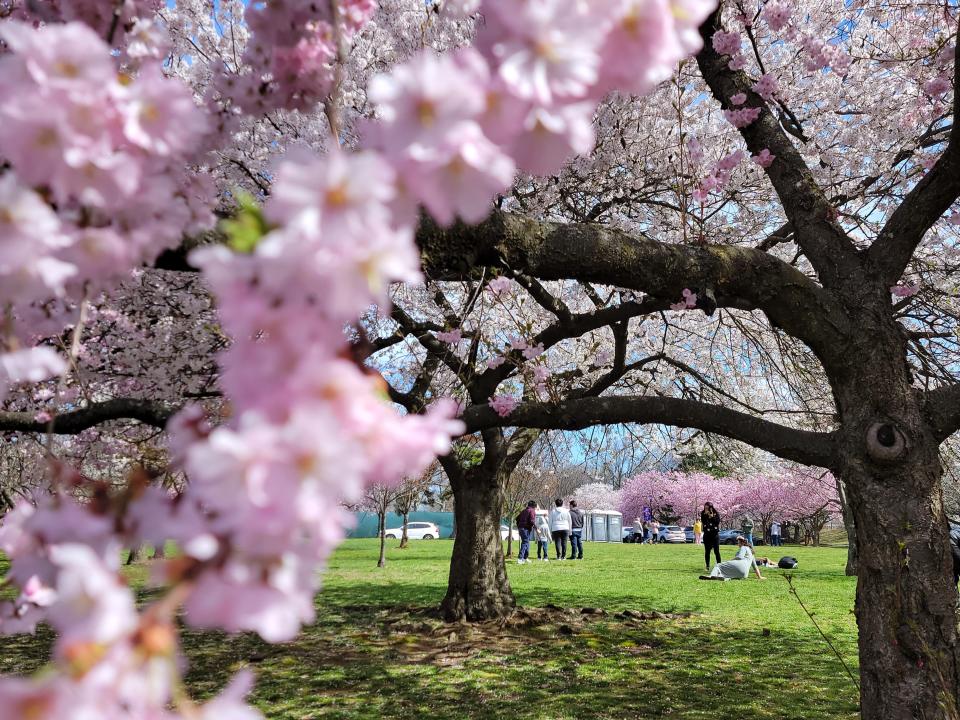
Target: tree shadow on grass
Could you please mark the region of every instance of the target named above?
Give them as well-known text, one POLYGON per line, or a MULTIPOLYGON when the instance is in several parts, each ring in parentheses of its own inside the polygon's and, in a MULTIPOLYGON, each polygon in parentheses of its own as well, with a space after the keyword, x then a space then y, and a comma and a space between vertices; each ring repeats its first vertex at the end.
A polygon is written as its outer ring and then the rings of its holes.
POLYGON ((202 696, 217 691, 239 667, 255 666, 258 678, 254 699, 269 718, 406 718, 424 714, 434 720, 473 718, 680 718, 733 717, 802 720, 856 717, 856 693, 836 659, 825 656, 818 640, 807 633, 717 627, 696 616, 645 620, 558 610, 530 614, 533 622, 445 625, 433 616, 430 605, 414 607, 392 604, 341 605, 328 598, 316 622, 294 643, 271 647, 247 635, 231 639, 216 633, 189 633, 184 641, 192 665, 187 683, 202 696))

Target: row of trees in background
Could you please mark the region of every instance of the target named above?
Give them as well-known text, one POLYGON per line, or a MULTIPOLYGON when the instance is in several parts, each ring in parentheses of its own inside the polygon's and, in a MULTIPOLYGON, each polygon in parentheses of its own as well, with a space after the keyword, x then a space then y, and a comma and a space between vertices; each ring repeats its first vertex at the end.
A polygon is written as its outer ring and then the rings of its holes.
POLYGON ((619 510, 624 514, 624 523, 643 515, 643 508, 650 507, 655 517, 662 522, 692 524, 706 501, 712 502, 726 524, 735 525, 741 518, 748 517, 754 521, 758 537, 763 537, 774 520, 794 522, 802 529, 804 539, 818 545, 821 531, 828 521, 841 513, 836 481, 830 473, 792 471, 779 474, 757 474, 740 477, 717 477, 702 473, 666 472, 645 472, 628 479, 619 492, 619 510))

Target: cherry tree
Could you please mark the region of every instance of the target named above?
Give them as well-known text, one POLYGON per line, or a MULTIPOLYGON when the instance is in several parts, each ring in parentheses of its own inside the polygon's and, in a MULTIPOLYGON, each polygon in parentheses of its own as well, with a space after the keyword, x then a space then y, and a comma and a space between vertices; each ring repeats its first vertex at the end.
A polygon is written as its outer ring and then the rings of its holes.
MULTIPOLYGON (((123 280, 136 265, 201 269, 227 343, 220 352, 215 387, 228 398, 208 423, 193 409, 171 422, 171 459, 191 480, 176 501, 140 482, 81 505, 89 481, 54 452, 50 476, 59 491, 49 503, 19 503, 4 524, 4 550, 15 559, 11 578, 23 592, 4 621, 7 631, 47 616, 67 639, 55 650, 56 667, 91 640, 112 650, 96 667, 132 680, 101 693, 95 673, 8 682, 2 692, 53 715, 88 704, 165 708, 171 679, 151 698, 132 690, 143 669, 130 661, 146 636, 172 638, 172 612, 183 604, 188 622, 287 638, 309 617, 316 568, 343 533, 316 534, 317 510, 359 497, 367 486, 419 471, 454 435, 468 430, 487 445, 479 466, 459 465, 464 494, 479 493, 465 480, 498 475, 511 434, 501 427, 575 429, 603 423, 658 423, 730 436, 791 461, 831 469, 845 489, 863 559, 857 599, 864 717, 955 716, 960 672, 938 450, 957 427, 955 260, 960 143, 953 117, 957 62, 956 6, 812 0, 799 6, 727 0, 698 30, 707 2, 504 2, 419 3, 371 25, 375 3, 356 0, 317 5, 183 2, 174 9, 132 0, 117 5, 4 3, 3 120, 0 226, 9 245, 3 269, 6 321, 1 368, 18 395, 34 383, 69 384, 79 359, 91 300, 123 280), (340 331, 373 303, 386 308, 389 282, 418 278, 414 234, 432 281, 478 284, 500 275, 574 287, 597 305, 588 314, 661 314, 664 340, 687 353, 662 359, 657 383, 611 384, 597 392, 542 397, 519 388, 497 393, 535 337, 523 332, 503 376, 487 367, 463 393, 462 427, 428 401, 402 419, 379 400, 380 380, 359 366, 340 331), (192 563, 163 601, 139 616, 111 578, 114 545, 164 537, 179 540, 192 563), (108 628, 62 612, 80 577, 95 578, 103 605, 123 609, 108 628), (229 198, 229 247, 205 235, 217 197, 229 198), (237 204, 236 185, 254 193, 266 205, 237 204), (43 573, 23 577, 39 555, 43 573)), ((123 417, 162 428, 177 404, 111 394, 50 402, 40 415, 28 400, 3 419, 4 430, 73 434, 123 417)), ((241 716, 241 683, 201 712, 241 716)), ((558 323, 597 321, 556 305, 558 323)), ((496 507, 494 484, 484 481, 481 507, 496 507)), ((425 332, 434 334, 471 330, 447 324, 425 332)), ((406 335, 425 337, 411 313, 406 335)))
POLYGON ((620 492, 605 483, 599 482, 583 485, 575 491, 574 496, 579 508, 586 512, 597 510, 617 510, 620 506, 620 492))
MULTIPOLYGON (((729 1, 701 27, 705 47, 699 52, 689 92, 677 84, 680 109, 688 103, 729 123, 735 133, 716 162, 702 151, 707 137, 692 139, 673 129, 674 162, 689 163, 689 183, 668 199, 665 223, 654 222, 627 193, 581 198, 611 219, 591 224, 588 212, 578 219, 502 210, 480 225, 440 233, 427 227, 419 234, 428 273, 437 278, 456 276, 472 265, 508 266, 544 280, 577 278, 671 301, 679 313, 749 313, 775 336, 801 344, 829 391, 812 408, 820 422, 775 422, 758 412, 670 397, 602 397, 550 404, 525 402, 512 411, 509 423, 530 427, 575 428, 599 422, 653 422, 683 425, 731 436, 789 460, 829 468, 843 482, 855 524, 871 531, 856 538, 860 553, 857 604, 864 717, 948 717, 955 712, 960 667, 946 519, 942 510, 940 446, 957 429, 954 322, 950 257, 955 253, 960 142, 953 118, 958 12, 951 6, 810 3, 800 12, 773 2, 759 9, 729 1), (740 195, 739 176, 762 190, 740 195)), ((463 414, 470 427, 501 425, 495 413, 481 407, 463 414)))
MULTIPOLYGON (((191 3, 175 16, 159 3, 129 1, 117 5, 4 3, 0 86, 4 94, 0 213, 7 249, 2 270, 6 317, 1 365, 10 386, 70 377, 82 384, 79 361, 92 298, 118 284, 141 264, 173 269, 180 238, 210 227, 221 166, 235 168, 263 193, 263 207, 234 192, 234 218, 225 225, 227 244, 201 243, 187 257, 216 301, 218 330, 228 339, 217 355, 216 387, 227 399, 211 417, 199 404, 179 411, 146 399, 86 396, 79 405, 64 397, 59 379, 50 410, 15 412, 5 418, 9 430, 70 434, 122 417, 168 428, 170 460, 189 480, 175 497, 132 472, 128 484, 111 493, 58 455, 49 439, 51 493, 17 503, 4 519, 0 540, 21 595, 2 607, 2 630, 15 633, 47 619, 59 633, 51 671, 38 678, 0 680, 4 705, 30 716, 257 717, 241 700, 250 683, 243 677, 199 710, 180 693, 174 615, 179 608, 192 626, 255 631, 268 641, 289 640, 312 615, 317 572, 347 525, 338 504, 357 502, 369 487, 392 486, 403 475, 418 474, 464 429, 449 403, 434 403, 426 412, 401 415, 381 400, 382 380, 358 363, 342 330, 372 305, 387 306, 390 282, 420 279, 413 237, 421 204, 440 226, 483 219, 491 196, 508 188, 517 168, 545 173, 592 146, 591 116, 599 98, 615 88, 646 93, 701 42, 694 29, 709 6, 687 1, 679 13, 666 5, 640 17, 633 6, 489 2, 475 49, 414 52, 374 78, 350 74, 351 50, 378 8, 369 0, 307 5, 287 2, 245 5, 223 3, 207 18, 191 3), (272 113, 308 113, 319 107, 325 154, 292 148, 267 174, 234 153, 235 136, 278 126, 272 113), (176 540, 184 555, 165 566, 163 598, 138 612, 131 593, 116 577, 120 545, 176 540), (347 113, 353 82, 363 82, 371 113, 347 113), (226 57, 218 16, 230 19, 232 57, 226 57), (171 59, 172 38, 192 47, 171 59), (635 32, 650 25, 658 42, 635 32), (174 67, 190 85, 164 71, 174 67)), ((478 2, 449 2, 442 10, 455 21, 478 11, 478 2)), ((511 401, 492 396, 488 405, 504 416, 511 401)))

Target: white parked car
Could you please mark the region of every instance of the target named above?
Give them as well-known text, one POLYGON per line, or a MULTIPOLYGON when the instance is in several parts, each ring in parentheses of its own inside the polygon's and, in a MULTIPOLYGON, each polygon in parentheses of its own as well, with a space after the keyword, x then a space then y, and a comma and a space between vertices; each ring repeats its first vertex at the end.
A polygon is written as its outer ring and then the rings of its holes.
POLYGON ((512 535, 513 541, 520 541, 520 537, 519 532, 515 529, 511 530, 507 525, 503 524, 500 527, 500 533, 502 541, 507 541, 508 535, 512 535))
MULTIPOLYGON (((440 536, 440 529, 436 524, 428 522, 408 522, 407 527, 408 539, 425 539, 423 540, 438 539, 440 536)), ((402 528, 386 529, 385 536, 388 539, 398 539, 402 537, 402 528)))
POLYGON ((686 535, 682 527, 671 525, 660 528, 660 542, 669 543, 686 543, 686 535))

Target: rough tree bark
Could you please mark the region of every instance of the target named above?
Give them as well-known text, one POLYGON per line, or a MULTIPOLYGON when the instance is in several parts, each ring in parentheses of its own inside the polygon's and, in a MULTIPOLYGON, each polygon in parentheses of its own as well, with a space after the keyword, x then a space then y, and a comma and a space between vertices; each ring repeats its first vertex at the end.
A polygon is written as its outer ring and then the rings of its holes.
POLYGON ((859 314, 859 329, 848 346, 849 374, 832 373, 834 393, 842 423, 838 455, 839 474, 846 487, 854 520, 859 564, 856 609, 859 632, 862 713, 864 718, 957 718, 960 677, 956 609, 948 528, 942 500, 939 440, 925 408, 922 395, 912 387, 906 352, 906 337, 889 312, 890 300, 885 287, 851 294, 849 312, 859 314))
POLYGON ((499 532, 502 503, 501 478, 496 468, 483 464, 449 475, 454 495, 454 511, 457 530, 450 566, 447 592, 441 604, 441 611, 445 620, 450 622, 463 620, 480 621, 502 617, 511 613, 516 604, 506 573, 502 543, 499 532))
POLYGON ((399 547, 403 549, 407 547, 409 542, 408 531, 407 527, 408 521, 408 512, 404 511, 402 515, 402 532, 401 539, 399 547))

